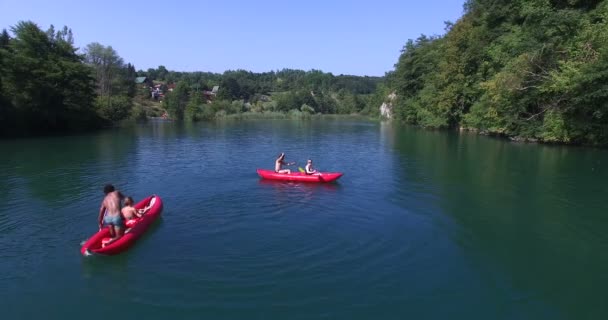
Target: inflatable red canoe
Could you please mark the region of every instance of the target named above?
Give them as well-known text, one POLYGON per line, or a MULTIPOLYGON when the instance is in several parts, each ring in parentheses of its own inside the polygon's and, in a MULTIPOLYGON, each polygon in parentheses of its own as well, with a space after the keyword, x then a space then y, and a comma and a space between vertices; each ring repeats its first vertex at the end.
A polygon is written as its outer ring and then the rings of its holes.
POLYGON ((257 169, 257 173, 261 178, 273 180, 291 181, 312 182, 331 182, 336 180, 340 178, 343 174, 338 172, 322 172, 308 175, 304 173, 300 172, 292 172, 289 174, 281 173, 277 173, 273 170, 257 169))
POLYGON ((124 235, 121 238, 107 246, 103 246, 110 238, 110 232, 108 227, 104 227, 85 242, 80 251, 85 257, 93 254, 108 255, 115 255, 124 252, 133 245, 136 241, 150 226, 161 214, 163 207, 162 201, 160 197, 153 195, 141 201, 134 206, 137 209, 142 209, 149 206, 150 208, 142 217, 127 221, 127 228, 124 235))

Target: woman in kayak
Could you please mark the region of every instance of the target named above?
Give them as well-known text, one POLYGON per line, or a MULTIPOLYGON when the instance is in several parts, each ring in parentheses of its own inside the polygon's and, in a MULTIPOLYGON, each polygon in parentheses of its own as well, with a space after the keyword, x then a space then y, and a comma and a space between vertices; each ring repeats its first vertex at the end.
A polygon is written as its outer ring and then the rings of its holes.
POLYGON ((310 159, 308 159, 305 168, 305 173, 308 175, 310 175, 316 173, 318 172, 312 167, 312 160, 310 159))
POLYGON ((284 161, 285 155, 284 153, 281 153, 277 159, 275 161, 275 172, 279 173, 283 173, 290 174, 292 170, 288 169, 282 169, 282 166, 285 165, 289 166, 290 165, 294 164, 293 162, 291 163, 287 163, 284 161))

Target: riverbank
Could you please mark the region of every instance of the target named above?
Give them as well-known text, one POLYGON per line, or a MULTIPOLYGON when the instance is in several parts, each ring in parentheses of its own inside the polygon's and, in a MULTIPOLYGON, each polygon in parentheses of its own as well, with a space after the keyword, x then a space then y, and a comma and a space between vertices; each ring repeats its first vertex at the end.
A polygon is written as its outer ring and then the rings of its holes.
POLYGON ((541 145, 568 146, 573 147, 587 147, 605 149, 608 147, 607 144, 594 143, 596 144, 586 143, 578 141, 572 142, 572 141, 546 140, 540 138, 523 136, 519 135, 509 135, 505 133, 479 129, 463 127, 462 126, 456 129, 452 129, 461 133, 470 134, 481 135, 503 140, 507 140, 514 143, 538 144, 541 145))
POLYGON ((293 110, 287 113, 283 112, 265 111, 267 112, 246 112, 234 114, 216 116, 216 119, 240 119, 244 120, 251 119, 251 120, 258 119, 265 119, 269 120, 276 119, 293 119, 291 120, 304 119, 356 119, 379 120, 369 116, 357 114, 319 114, 321 113, 313 114, 293 110))

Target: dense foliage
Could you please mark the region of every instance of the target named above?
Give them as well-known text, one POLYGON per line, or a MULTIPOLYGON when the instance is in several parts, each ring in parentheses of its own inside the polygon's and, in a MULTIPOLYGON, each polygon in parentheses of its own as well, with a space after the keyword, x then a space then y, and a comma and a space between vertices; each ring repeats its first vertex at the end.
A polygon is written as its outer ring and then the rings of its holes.
POLYGON ((8 31, 4 29, 0 35, 0 136, 10 136, 80 131, 115 124, 127 118, 146 119, 147 115, 159 116, 167 112, 172 119, 195 121, 215 118, 230 114, 253 113, 292 113, 304 114, 327 113, 358 113, 373 114, 379 95, 375 94, 377 86, 383 79, 378 77, 337 76, 319 71, 283 70, 275 72, 256 73, 240 70, 219 74, 204 72, 176 72, 167 70, 164 66, 137 72, 134 66, 125 62, 112 47, 96 43, 88 44, 80 53, 74 45, 71 30, 66 27, 57 32, 52 25, 48 31, 41 30, 34 22, 19 22, 8 31), (146 82, 136 86, 136 76, 147 76, 146 82), (221 88, 211 96, 202 94, 217 86, 221 88))
POLYGON ((165 106, 173 118, 197 120, 208 119, 229 114, 244 112, 288 112, 296 110, 310 114, 318 113, 329 114, 346 114, 359 113, 373 115, 377 113, 377 101, 374 94, 384 78, 341 75, 336 76, 316 70, 307 71, 287 69, 261 73, 255 73, 243 70, 227 71, 221 74, 202 72, 181 72, 169 71, 163 65, 156 68, 138 72, 138 76, 144 76, 153 81, 165 83, 177 83, 181 90, 175 89, 167 94, 165 106), (211 90, 215 85, 220 87, 213 102, 207 105, 201 97, 202 92, 211 90))
POLYGON ((130 64, 125 64, 123 60, 111 46, 107 46, 97 43, 92 43, 87 45, 84 51, 85 62, 93 68, 94 75, 97 85, 97 98, 95 101, 95 109, 102 118, 111 122, 117 122, 126 118, 130 115, 133 103, 132 100, 136 92, 135 84, 136 72, 134 67, 130 64))
POLYGON ((465 15, 454 24, 447 24, 448 33, 441 37, 421 37, 405 45, 394 72, 389 73, 389 87, 398 97, 394 107, 395 116, 400 120, 433 128, 461 127, 492 134, 539 141, 604 145, 608 143, 608 1, 592 0, 516 0, 512 1, 470 0, 465 5, 465 15))
POLYGON ((6 29, 2 32, 0 44, 0 134, 5 135, 16 135, 25 133, 54 132, 82 129, 100 124, 93 109, 94 91, 94 84, 89 68, 85 65, 73 46, 72 32, 66 28, 57 32, 52 27, 45 32, 31 22, 21 22, 11 29, 15 37, 10 37, 6 29))
POLYGON ((21 22, 11 28, 12 37, 5 29, 0 35, 0 136, 10 136, 59 132, 83 131, 114 123, 130 116, 134 91, 135 68, 130 65, 124 65, 121 59, 112 48, 96 44, 88 45, 85 55, 79 54, 74 46, 72 32, 66 27, 57 32, 52 25, 47 31, 43 31, 34 22, 21 22))

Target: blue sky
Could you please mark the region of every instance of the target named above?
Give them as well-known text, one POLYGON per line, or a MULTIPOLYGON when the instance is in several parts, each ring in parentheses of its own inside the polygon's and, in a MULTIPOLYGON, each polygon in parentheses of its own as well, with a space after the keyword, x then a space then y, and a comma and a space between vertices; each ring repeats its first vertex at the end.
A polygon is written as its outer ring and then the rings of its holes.
POLYGON ((139 70, 164 64, 169 70, 222 72, 226 70, 242 69, 261 72, 287 68, 308 70, 316 69, 337 74, 367 75, 380 76, 393 69, 405 41, 423 34, 444 34, 444 21, 456 21, 462 14, 464 0, 391 1, 387 0, 363 1, 275 1, 269 0, 247 1, 151 1, 129 0, 118 1, 56 0, 52 1, 0 0, 0 28, 7 28, 22 20, 32 20, 46 30, 51 23, 57 28, 67 25, 73 30, 76 46, 83 47, 92 41, 112 46, 126 62, 132 62, 139 70))

